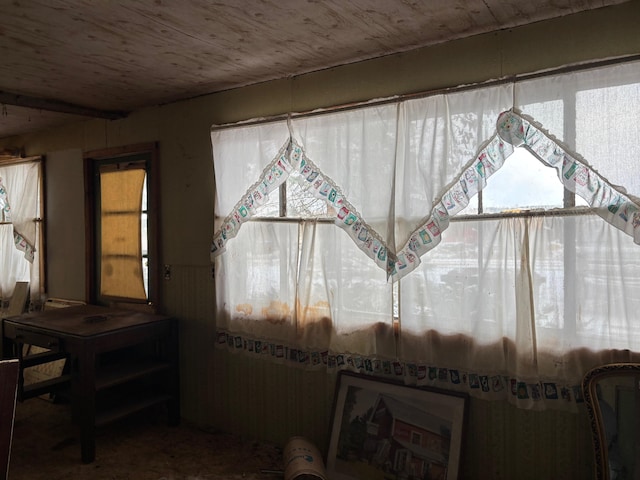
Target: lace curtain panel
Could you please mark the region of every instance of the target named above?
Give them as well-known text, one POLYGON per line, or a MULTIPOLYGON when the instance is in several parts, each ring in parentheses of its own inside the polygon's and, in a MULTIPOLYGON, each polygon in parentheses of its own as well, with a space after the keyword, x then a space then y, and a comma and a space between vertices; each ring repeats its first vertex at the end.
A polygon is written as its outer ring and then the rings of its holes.
POLYGON ((632 194, 640 192, 639 138, 640 64, 626 64, 404 101, 373 104, 354 109, 211 131, 216 187, 215 231, 212 249, 216 278, 218 344, 259 357, 317 368, 343 368, 465 391, 484 398, 505 398, 521 407, 571 406, 580 401, 579 384, 586 369, 604 361, 637 359, 640 346, 637 287, 640 277, 640 201, 632 194), (575 192, 580 214, 477 216, 478 193, 508 197, 536 181, 515 152, 525 149, 557 178, 558 189, 575 192), (503 166, 515 172, 513 185, 497 183, 503 166), (298 199, 284 202, 279 193, 282 185, 298 199), (294 220, 304 210, 306 218, 294 220))
POLYGON ((41 166, 39 161, 0 165, 0 223, 0 298, 7 299, 12 296, 16 281, 29 281, 32 295, 39 295, 40 264, 38 255, 36 255, 38 238, 36 219, 40 217, 40 172, 41 166))

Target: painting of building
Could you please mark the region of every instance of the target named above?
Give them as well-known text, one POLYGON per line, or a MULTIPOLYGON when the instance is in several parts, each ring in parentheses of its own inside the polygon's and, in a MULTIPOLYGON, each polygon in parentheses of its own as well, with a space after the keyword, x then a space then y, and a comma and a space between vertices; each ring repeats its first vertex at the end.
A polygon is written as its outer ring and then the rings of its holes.
POLYGON ((394 480, 419 480, 446 479, 450 455, 452 422, 434 413, 410 399, 385 393, 377 393, 351 388, 345 409, 339 451, 341 471, 358 478, 370 478, 394 480))
POLYGON ((399 478, 411 480, 442 479, 446 478, 451 436, 451 424, 447 421, 391 396, 380 395, 367 422, 367 439, 365 445, 370 446, 376 445, 371 457, 371 463, 392 474, 392 478, 399 478))

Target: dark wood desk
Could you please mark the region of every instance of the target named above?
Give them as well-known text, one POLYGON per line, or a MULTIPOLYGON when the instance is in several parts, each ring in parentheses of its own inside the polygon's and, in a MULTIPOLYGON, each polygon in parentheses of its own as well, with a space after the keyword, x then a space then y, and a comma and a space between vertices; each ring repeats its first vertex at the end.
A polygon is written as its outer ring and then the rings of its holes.
POLYGON ((23 400, 48 392, 54 392, 66 386, 70 387, 72 418, 79 423, 80 429, 82 462, 89 463, 95 459, 95 431, 96 427, 156 404, 167 404, 169 425, 176 425, 179 421, 178 334, 177 320, 165 316, 92 305, 82 305, 3 318, 3 357, 18 358, 21 364, 18 391, 19 399, 23 400), (24 386, 23 369, 61 358, 67 358, 65 370, 60 377, 28 386, 24 386), (47 352, 29 356, 23 356, 23 347, 28 344, 46 348, 47 352))

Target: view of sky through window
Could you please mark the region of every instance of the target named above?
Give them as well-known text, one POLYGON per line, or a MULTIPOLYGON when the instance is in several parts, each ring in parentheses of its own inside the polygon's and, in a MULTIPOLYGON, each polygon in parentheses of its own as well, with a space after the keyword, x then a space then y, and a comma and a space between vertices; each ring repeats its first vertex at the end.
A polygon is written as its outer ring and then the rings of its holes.
POLYGON ((487 184, 483 191, 483 213, 497 213, 510 210, 563 208, 564 188, 554 168, 546 166, 524 148, 516 148, 512 155, 508 157, 501 169, 489 177, 487 184))

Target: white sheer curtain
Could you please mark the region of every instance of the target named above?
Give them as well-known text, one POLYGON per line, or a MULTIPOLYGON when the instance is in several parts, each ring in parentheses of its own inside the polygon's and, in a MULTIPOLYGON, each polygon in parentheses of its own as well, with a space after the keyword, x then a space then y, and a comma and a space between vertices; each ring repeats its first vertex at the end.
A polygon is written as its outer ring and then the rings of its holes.
MULTIPOLYGON (((556 400, 561 388, 572 391, 566 395, 574 396, 585 371, 597 364, 613 361, 627 361, 640 358, 640 335, 635 313, 640 307, 640 298, 634 293, 640 280, 640 248, 623 232, 594 216, 550 216, 454 222, 444 236, 442 244, 423 258, 423 264, 414 272, 401 280, 401 356, 406 362, 451 370, 460 376, 493 379, 484 396, 503 396, 505 391, 515 403, 540 407, 546 395, 538 389, 542 383, 549 383, 554 392, 549 400, 556 400), (510 392, 513 381, 524 390, 510 392)), ((433 377, 431 383, 455 388, 449 375, 443 379, 433 377)))
POLYGON ((36 253, 39 248, 38 241, 38 226, 35 219, 40 217, 40 185, 41 165, 40 160, 20 163, 0 165, 0 190, 4 190, 0 200, 4 214, 0 220, 4 221, 0 228, 0 297, 6 299, 11 297, 16 281, 30 281, 31 297, 36 298, 40 293, 40 256, 36 253))
POLYGON ((392 286, 387 282, 385 273, 361 253, 350 239, 340 231, 336 236, 336 226, 311 221, 302 223, 250 222, 245 225, 235 241, 229 242, 225 254, 216 258, 216 287, 218 302, 217 326, 233 334, 242 334, 253 340, 261 341, 266 353, 278 357, 288 354, 286 348, 324 353, 330 349, 337 352, 358 352, 369 355, 384 354, 392 357, 395 353, 391 328, 392 316, 392 286))
POLYGON ((392 285, 385 275, 404 268, 415 268, 387 256, 388 251, 393 255, 408 243, 412 234, 431 217, 440 191, 455 179, 460 170, 473 163, 476 146, 495 132, 495 118, 513 98, 509 85, 472 92, 437 96, 400 104, 395 103, 291 120, 289 130, 286 122, 216 130, 212 134, 217 189, 215 254, 224 248, 228 253, 217 257, 219 305, 228 305, 219 316, 219 324, 300 346, 302 312, 311 312, 323 319, 323 335, 315 337, 317 345, 333 351, 345 351, 394 357, 392 285), (260 208, 269 215, 274 198, 267 199, 266 194, 277 198, 277 187, 295 167, 285 164, 285 174, 278 174, 278 163, 283 156, 289 135, 303 148, 297 170, 317 197, 329 198, 335 189, 333 219, 347 232, 347 237, 333 226, 315 222, 288 223, 245 221, 260 208), (270 322, 255 322, 266 315, 278 317, 270 322), (289 334, 282 324, 294 326, 289 334), (428 150, 423 145, 437 143, 428 150), (260 282, 251 274, 260 275, 260 282))
MULTIPOLYGON (((459 191, 456 206, 441 204, 444 193, 464 169, 470 168, 479 160, 476 156, 480 147, 495 137, 495 119, 499 113, 510 106, 513 96, 510 84, 485 89, 431 97, 343 112, 296 119, 292 121, 294 138, 303 146, 306 156, 317 165, 320 171, 338 185, 356 216, 390 253, 391 266, 378 260, 379 265, 387 268, 390 275, 401 276, 413 269, 421 260, 409 243, 435 221, 439 228, 446 229, 448 215, 452 208, 462 209, 479 186, 469 183, 467 192, 459 191)), ((420 252, 430 250, 438 241, 432 230, 429 241, 420 241, 420 252)), ((344 228, 357 243, 361 233, 353 228, 344 228)), ((374 257, 372 250, 359 241, 360 248, 368 255, 374 257)), ((507 144, 505 153, 499 151, 499 156, 508 155, 511 147, 507 144)))
POLYGON ((216 262, 219 342, 238 350, 310 365, 347 368, 466 391, 489 398, 498 396, 530 408, 579 401, 579 382, 586 369, 600 362, 636 358, 640 352, 637 296, 632 293, 639 280, 640 230, 640 176, 637 172, 639 122, 640 64, 632 63, 578 73, 543 77, 528 81, 290 119, 291 121, 214 130, 212 136, 217 202, 212 259, 216 262), (582 215, 503 215, 496 218, 452 220, 458 213, 470 214, 477 205, 477 192, 492 189, 491 177, 508 161, 515 145, 527 149, 545 165, 556 169, 559 187, 579 194, 578 204, 590 206, 582 215), (272 218, 286 213, 277 188, 293 178, 310 197, 327 205, 320 218, 285 220, 272 218), (256 215, 272 217, 249 222, 256 215))

